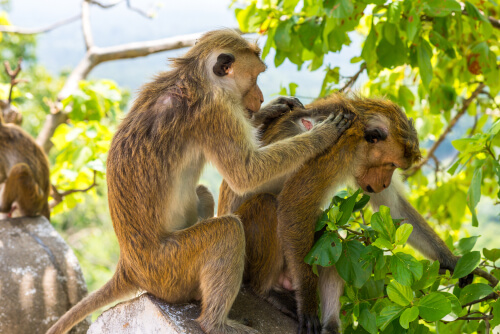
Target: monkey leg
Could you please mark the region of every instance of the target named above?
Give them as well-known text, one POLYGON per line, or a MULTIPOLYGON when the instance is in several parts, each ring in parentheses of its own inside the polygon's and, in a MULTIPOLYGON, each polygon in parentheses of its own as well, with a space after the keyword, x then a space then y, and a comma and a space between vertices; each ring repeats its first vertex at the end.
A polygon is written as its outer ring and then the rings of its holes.
POLYGON ((160 248, 156 247, 150 248, 151 260, 137 258, 129 264, 130 269, 134 271, 134 266, 142 266, 134 274, 134 278, 140 287, 169 302, 175 303, 184 302, 201 296, 202 306, 202 311, 200 316, 197 320, 204 331, 209 334, 237 334, 258 333, 254 330, 234 321, 228 320, 227 315, 240 289, 244 266, 245 248, 244 229, 238 217, 231 215, 202 220, 191 227, 174 232, 165 239, 160 248))
POLYGON ((45 204, 47 205, 43 192, 35 180, 32 172, 28 165, 24 163, 20 163, 13 166, 10 171, 4 187, 1 201, 0 212, 10 213, 16 209, 18 209, 21 216, 35 216, 42 213, 45 204), (13 204, 17 206, 16 208, 12 208, 13 204))
POLYGON ((277 201, 276 196, 268 193, 253 196, 243 203, 235 213, 241 218, 245 230, 246 248, 246 256, 244 278, 244 282, 248 283, 257 294, 272 304, 282 312, 296 319, 296 302, 292 292, 286 292, 275 289, 279 282, 280 276, 284 270, 284 259, 279 241, 277 237, 277 201))
POLYGON ((321 304, 322 318, 322 330, 321 334, 336 334, 340 333, 340 319, 339 314, 341 307, 340 298, 343 293, 344 282, 337 272, 335 266, 325 267, 318 266, 319 280, 319 288, 321 304))
POLYGON ((197 204, 198 212, 198 217, 205 219, 212 218, 214 215, 215 202, 212 194, 207 187, 203 185, 199 185, 196 187, 196 191, 198 198, 198 206, 197 204))
POLYGON ((340 144, 331 148, 324 154, 309 161, 287 180, 278 198, 278 236, 283 248, 286 262, 292 276, 293 284, 296 294, 299 323, 299 333, 303 333, 306 327, 308 333, 319 333, 321 327, 319 322, 317 292, 318 280, 311 267, 303 261, 313 245, 316 222, 320 214, 320 209, 331 190, 336 184, 340 176, 339 172, 341 167, 338 162, 349 163, 349 159, 345 155, 349 151, 340 149, 340 144))

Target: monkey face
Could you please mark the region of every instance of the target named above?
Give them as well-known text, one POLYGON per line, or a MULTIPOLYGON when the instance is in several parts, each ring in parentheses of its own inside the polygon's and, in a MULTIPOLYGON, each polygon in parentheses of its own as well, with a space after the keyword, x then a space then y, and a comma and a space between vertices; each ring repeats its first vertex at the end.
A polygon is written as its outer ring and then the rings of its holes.
POLYGON ((359 160, 355 169, 355 178, 357 183, 365 192, 374 193, 378 193, 382 191, 390 185, 394 171, 398 168, 408 169, 409 165, 404 156, 404 149, 397 143, 382 129, 375 131, 365 133, 365 142, 361 144, 357 155, 359 160))
POLYGON ((263 95, 257 83, 258 75, 267 69, 265 65, 259 57, 257 53, 251 52, 245 52, 234 55, 229 53, 220 53, 213 67, 213 73, 222 80, 223 80, 226 86, 231 86, 241 96, 244 107, 248 110, 250 114, 259 111, 264 100, 263 95))

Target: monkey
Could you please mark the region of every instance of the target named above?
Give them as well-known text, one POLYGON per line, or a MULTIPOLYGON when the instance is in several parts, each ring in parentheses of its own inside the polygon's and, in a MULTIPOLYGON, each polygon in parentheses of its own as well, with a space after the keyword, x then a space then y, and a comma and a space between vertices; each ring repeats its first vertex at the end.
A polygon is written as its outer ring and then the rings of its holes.
POLYGON ((350 124, 350 120, 340 114, 327 118, 308 132, 262 147, 258 146, 250 116, 259 110, 263 101, 263 96, 256 79, 266 68, 257 45, 241 37, 236 31, 223 29, 205 33, 185 55, 171 60, 171 69, 157 75, 153 81, 143 86, 131 109, 119 126, 113 138, 107 160, 108 201, 111 217, 120 248, 120 256, 114 276, 101 288, 88 296, 70 310, 49 329, 48 334, 65 333, 88 314, 97 309, 137 291, 145 291, 169 303, 181 303, 201 299, 201 313, 197 321, 204 333, 257 333, 252 329, 227 318, 240 287, 244 268, 245 244, 243 226, 239 218, 234 215, 212 217, 214 210, 213 197, 205 187, 196 185, 206 161, 212 163, 223 176, 232 190, 241 195, 299 167, 306 161, 331 146, 350 124))
MULTIPOLYGON (((408 243, 427 257, 440 262, 441 268, 453 271, 458 259, 418 212, 408 203, 403 194, 401 180, 393 173, 397 168, 405 170, 421 158, 417 134, 413 124, 397 105, 387 100, 334 94, 329 97, 315 101, 304 109, 298 108, 279 117, 259 115, 259 136, 263 146, 302 133, 307 133, 318 122, 332 114, 349 112, 355 114, 355 119, 338 141, 325 152, 308 161, 298 169, 263 187, 261 192, 248 192, 242 196, 235 194, 224 180, 220 187, 218 210, 219 215, 233 213, 240 217, 244 226, 246 241, 246 258, 244 280, 256 293, 299 321, 298 333, 339 333, 340 321, 339 317, 340 305, 339 297, 343 294, 344 283, 333 266, 328 268, 318 267, 319 278, 313 273, 311 267, 303 261, 313 245, 315 236, 315 224, 324 206, 339 186, 361 187, 364 192, 369 194, 372 207, 377 212, 380 205, 388 205, 394 218, 402 218, 414 227, 408 243), (322 323, 318 319, 317 287, 319 283, 322 323), (294 296, 286 291, 294 291, 294 296)), ((462 286, 472 283, 472 275, 460 280, 462 286)))
POLYGON ((42 215, 50 220, 50 211, 48 202, 48 198, 50 193, 50 175, 48 159, 43 150, 30 135, 17 125, 6 123, 0 112, 0 219, 15 217, 32 216, 42 215))

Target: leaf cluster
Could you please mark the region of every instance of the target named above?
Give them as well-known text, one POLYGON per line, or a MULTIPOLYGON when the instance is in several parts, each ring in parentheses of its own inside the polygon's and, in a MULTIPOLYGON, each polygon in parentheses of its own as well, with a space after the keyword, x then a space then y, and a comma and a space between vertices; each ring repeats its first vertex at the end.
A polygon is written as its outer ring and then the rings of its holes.
POLYGON ((458 279, 467 275, 479 266, 484 269, 490 269, 496 277, 500 277, 500 271, 494 264, 500 257, 500 249, 483 249, 482 256, 480 251, 472 251, 478 237, 461 239, 456 245, 455 253, 461 257, 452 276, 449 272, 440 275, 439 261, 419 260, 405 251, 405 246, 414 228, 400 219, 392 219, 389 207, 381 206, 379 212, 373 213, 369 223, 365 223, 363 209, 369 200, 369 195, 360 195, 361 189, 353 193, 344 191, 336 195, 318 221, 316 227, 321 236, 306 257, 305 262, 314 266, 335 266, 338 273, 346 283, 344 294, 341 298, 342 305, 341 316, 344 333, 426 333, 437 328, 454 328, 452 332, 463 333, 472 333, 486 327, 491 328, 500 322, 496 315, 500 310, 500 302, 495 300, 498 296, 498 288, 492 287, 483 278, 476 278, 472 284, 460 289, 456 284, 458 279))

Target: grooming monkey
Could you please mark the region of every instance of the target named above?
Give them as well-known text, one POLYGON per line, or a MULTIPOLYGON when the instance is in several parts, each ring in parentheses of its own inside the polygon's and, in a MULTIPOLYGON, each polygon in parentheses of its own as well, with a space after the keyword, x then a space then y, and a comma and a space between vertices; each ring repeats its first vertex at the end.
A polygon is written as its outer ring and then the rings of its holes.
POLYGON ((48 159, 42 149, 37 145, 32 137, 17 125, 5 123, 0 112, 0 219, 11 217, 36 216, 41 214, 50 220, 50 212, 48 203, 48 199, 50 190, 49 167, 48 159))
POLYGON ((213 217, 213 197, 206 188, 197 184, 206 161, 211 161, 236 193, 242 194, 300 167, 305 161, 330 147, 350 124, 349 120, 341 115, 329 117, 311 131, 259 148, 249 116, 260 108, 263 99, 256 77, 267 68, 259 57, 260 49, 230 29, 208 32, 183 57, 172 59, 172 69, 158 75, 154 81, 144 86, 130 111, 119 127, 112 141, 107 163, 107 176, 110 212, 120 248, 120 257, 115 274, 108 283, 75 306, 50 329, 47 333, 64 333, 91 312, 140 289, 148 292, 170 303, 180 303, 201 299, 202 312, 197 320, 205 333, 256 333, 253 329, 228 319, 227 315, 240 288, 244 267, 245 241, 243 227, 239 218, 233 215, 213 217))
MULTIPOLYGON (((247 193, 243 196, 235 194, 224 181, 220 188, 218 214, 234 213, 240 217, 244 225, 246 240, 246 259, 244 279, 257 293, 291 316, 297 317, 299 321, 299 333, 320 333, 339 333, 340 297, 343 293, 344 282, 337 273, 334 266, 326 268, 318 267, 319 281, 310 268, 303 260, 314 244, 315 224, 323 208, 337 187, 344 185, 358 186, 371 195, 370 203, 376 211, 381 204, 390 207, 392 217, 405 218, 403 222, 411 224, 414 228, 408 242, 430 259, 439 260, 442 268, 453 270, 458 259, 420 215, 404 198, 400 181, 392 174, 397 168, 406 169, 420 158, 418 138, 413 125, 399 107, 389 101, 354 97, 350 98, 340 94, 335 94, 327 98, 314 102, 305 109, 295 110, 280 117, 259 115, 261 141, 264 146, 300 133, 307 133, 316 123, 333 114, 350 112, 356 115, 352 125, 327 152, 310 160, 297 170, 269 183, 258 192, 247 193), (317 291, 318 281, 321 301, 322 327, 317 316, 318 312, 317 291), (290 294, 285 290, 294 290, 296 300, 290 300, 290 294)), ((472 275, 459 282, 463 285, 471 282, 472 275)))

